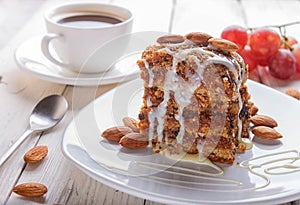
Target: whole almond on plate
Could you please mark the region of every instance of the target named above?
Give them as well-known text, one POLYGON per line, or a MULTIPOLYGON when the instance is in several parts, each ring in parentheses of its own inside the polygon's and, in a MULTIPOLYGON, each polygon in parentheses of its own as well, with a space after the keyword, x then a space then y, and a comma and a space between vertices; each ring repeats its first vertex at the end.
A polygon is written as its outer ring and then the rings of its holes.
POLYGON ((282 138, 282 135, 274 129, 266 126, 257 126, 252 129, 252 133, 257 137, 264 139, 270 140, 282 138))
POLYGON ((230 41, 224 39, 218 38, 210 38, 208 41, 211 45, 221 50, 224 50, 230 52, 234 52, 238 50, 238 46, 234 43, 230 41))
POLYGON ((127 148, 142 148, 148 146, 149 142, 147 137, 139 133, 130 133, 121 138, 121 140, 119 142, 120 145, 127 148))
POLYGON ((209 39, 213 37, 205 33, 199 32, 193 32, 191 33, 190 33, 185 36, 186 38, 187 39, 195 43, 204 43, 208 42, 209 39))
POLYGON ((122 137, 127 134, 132 132, 132 129, 126 126, 115 126, 117 127, 112 127, 108 129, 107 129, 102 133, 102 137, 110 141, 112 141, 119 142, 122 137))
POLYGON ((37 163, 41 161, 47 156, 48 152, 48 147, 46 146, 37 146, 31 149, 27 152, 25 153, 24 158, 23 156, 25 162, 30 163, 37 163))
POLYGON ((27 197, 39 197, 44 195, 47 191, 47 187, 45 185, 38 183, 22 183, 24 184, 20 184, 13 188, 13 192, 19 195, 27 197))
POLYGON ((128 117, 124 117, 122 120, 124 125, 132 129, 132 131, 137 132, 141 131, 140 130, 138 127, 138 121, 136 119, 128 117))
POLYGON ((159 37, 156 41, 158 42, 156 43, 163 44, 173 44, 180 43, 184 42, 185 38, 183 36, 179 35, 167 35, 159 37))
POLYGON ((248 120, 256 126, 265 126, 273 128, 273 127, 277 127, 278 125, 276 121, 272 118, 268 116, 264 115, 255 115, 253 116, 248 120))
POLYGON ((249 110, 250 117, 251 116, 252 116, 256 115, 259 110, 259 108, 257 106, 253 105, 252 105, 249 110))

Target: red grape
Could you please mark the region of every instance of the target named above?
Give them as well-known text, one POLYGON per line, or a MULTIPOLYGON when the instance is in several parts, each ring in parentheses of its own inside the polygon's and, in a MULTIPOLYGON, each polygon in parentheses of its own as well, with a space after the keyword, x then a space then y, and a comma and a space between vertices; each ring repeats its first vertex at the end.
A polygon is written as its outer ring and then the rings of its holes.
POLYGON ((233 25, 224 29, 221 35, 221 38, 232 41, 233 42, 238 45, 239 49, 238 51, 241 51, 247 43, 248 39, 248 37, 247 30, 241 26, 233 25))
POLYGON ((300 73, 300 44, 294 44, 292 47, 292 52, 296 60, 296 62, 297 72, 300 73))
POLYGON ((270 60, 269 69, 270 74, 275 77, 281 79, 287 79, 291 77, 296 71, 296 61, 294 56, 290 50, 284 49, 279 49, 271 58, 270 60))
POLYGON ((246 45, 243 50, 242 49, 239 53, 242 57, 243 58, 246 65, 248 65, 248 71, 249 73, 253 71, 257 66, 257 62, 255 58, 251 52, 251 50, 250 46, 246 45))
POLYGON ((258 64, 259 65, 264 66, 268 66, 269 64, 269 62, 270 58, 265 59, 267 58, 256 58, 258 57, 255 58, 258 64))
POLYGON ((257 60, 257 62, 261 65, 266 66, 269 62, 270 58, 277 52, 280 46, 281 40, 279 34, 267 28, 256 29, 253 33, 250 34, 249 39, 249 44, 251 48, 253 54, 257 60))

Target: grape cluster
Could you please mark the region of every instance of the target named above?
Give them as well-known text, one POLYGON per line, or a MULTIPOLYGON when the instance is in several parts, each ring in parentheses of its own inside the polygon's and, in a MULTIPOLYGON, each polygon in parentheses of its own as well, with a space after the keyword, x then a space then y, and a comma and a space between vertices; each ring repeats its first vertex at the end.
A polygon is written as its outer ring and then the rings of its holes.
POLYGON ((291 37, 287 37, 280 32, 279 33, 272 29, 268 27, 259 28, 255 29, 247 29, 241 26, 233 25, 235 26, 230 26, 224 29, 221 34, 221 38, 229 40, 235 43, 239 46, 239 50, 237 51, 243 58, 248 67, 250 73, 256 69, 260 66, 267 67, 270 74, 276 78, 285 80, 291 78, 296 72, 300 73, 300 45, 295 38, 291 37))

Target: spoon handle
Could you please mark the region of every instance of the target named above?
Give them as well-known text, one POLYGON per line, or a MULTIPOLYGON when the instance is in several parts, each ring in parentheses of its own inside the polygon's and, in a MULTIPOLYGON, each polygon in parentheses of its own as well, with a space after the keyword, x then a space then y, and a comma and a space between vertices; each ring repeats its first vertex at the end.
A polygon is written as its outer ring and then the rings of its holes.
POLYGON ((7 153, 4 153, 0 159, 0 168, 4 162, 9 158, 22 143, 28 136, 34 132, 33 130, 29 129, 27 129, 19 139, 5 152, 7 153))

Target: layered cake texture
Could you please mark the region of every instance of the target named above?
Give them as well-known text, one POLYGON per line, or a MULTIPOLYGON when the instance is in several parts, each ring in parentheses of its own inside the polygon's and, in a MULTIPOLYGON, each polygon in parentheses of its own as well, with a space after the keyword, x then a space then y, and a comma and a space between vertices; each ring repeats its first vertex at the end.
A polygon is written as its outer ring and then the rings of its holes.
POLYGON ((211 37, 205 33, 189 33, 185 36, 170 35, 161 37, 157 40, 158 44, 147 47, 143 52, 138 64, 141 72, 141 78, 144 82, 143 104, 139 114, 139 126, 141 134, 147 136, 156 152, 167 151, 174 155, 182 153, 203 155, 214 162, 233 164, 236 152, 245 150, 241 139, 249 137, 249 110, 252 105, 249 101, 250 96, 246 85, 247 75, 247 69, 241 57, 235 52, 238 48, 234 43, 225 40, 211 37))

